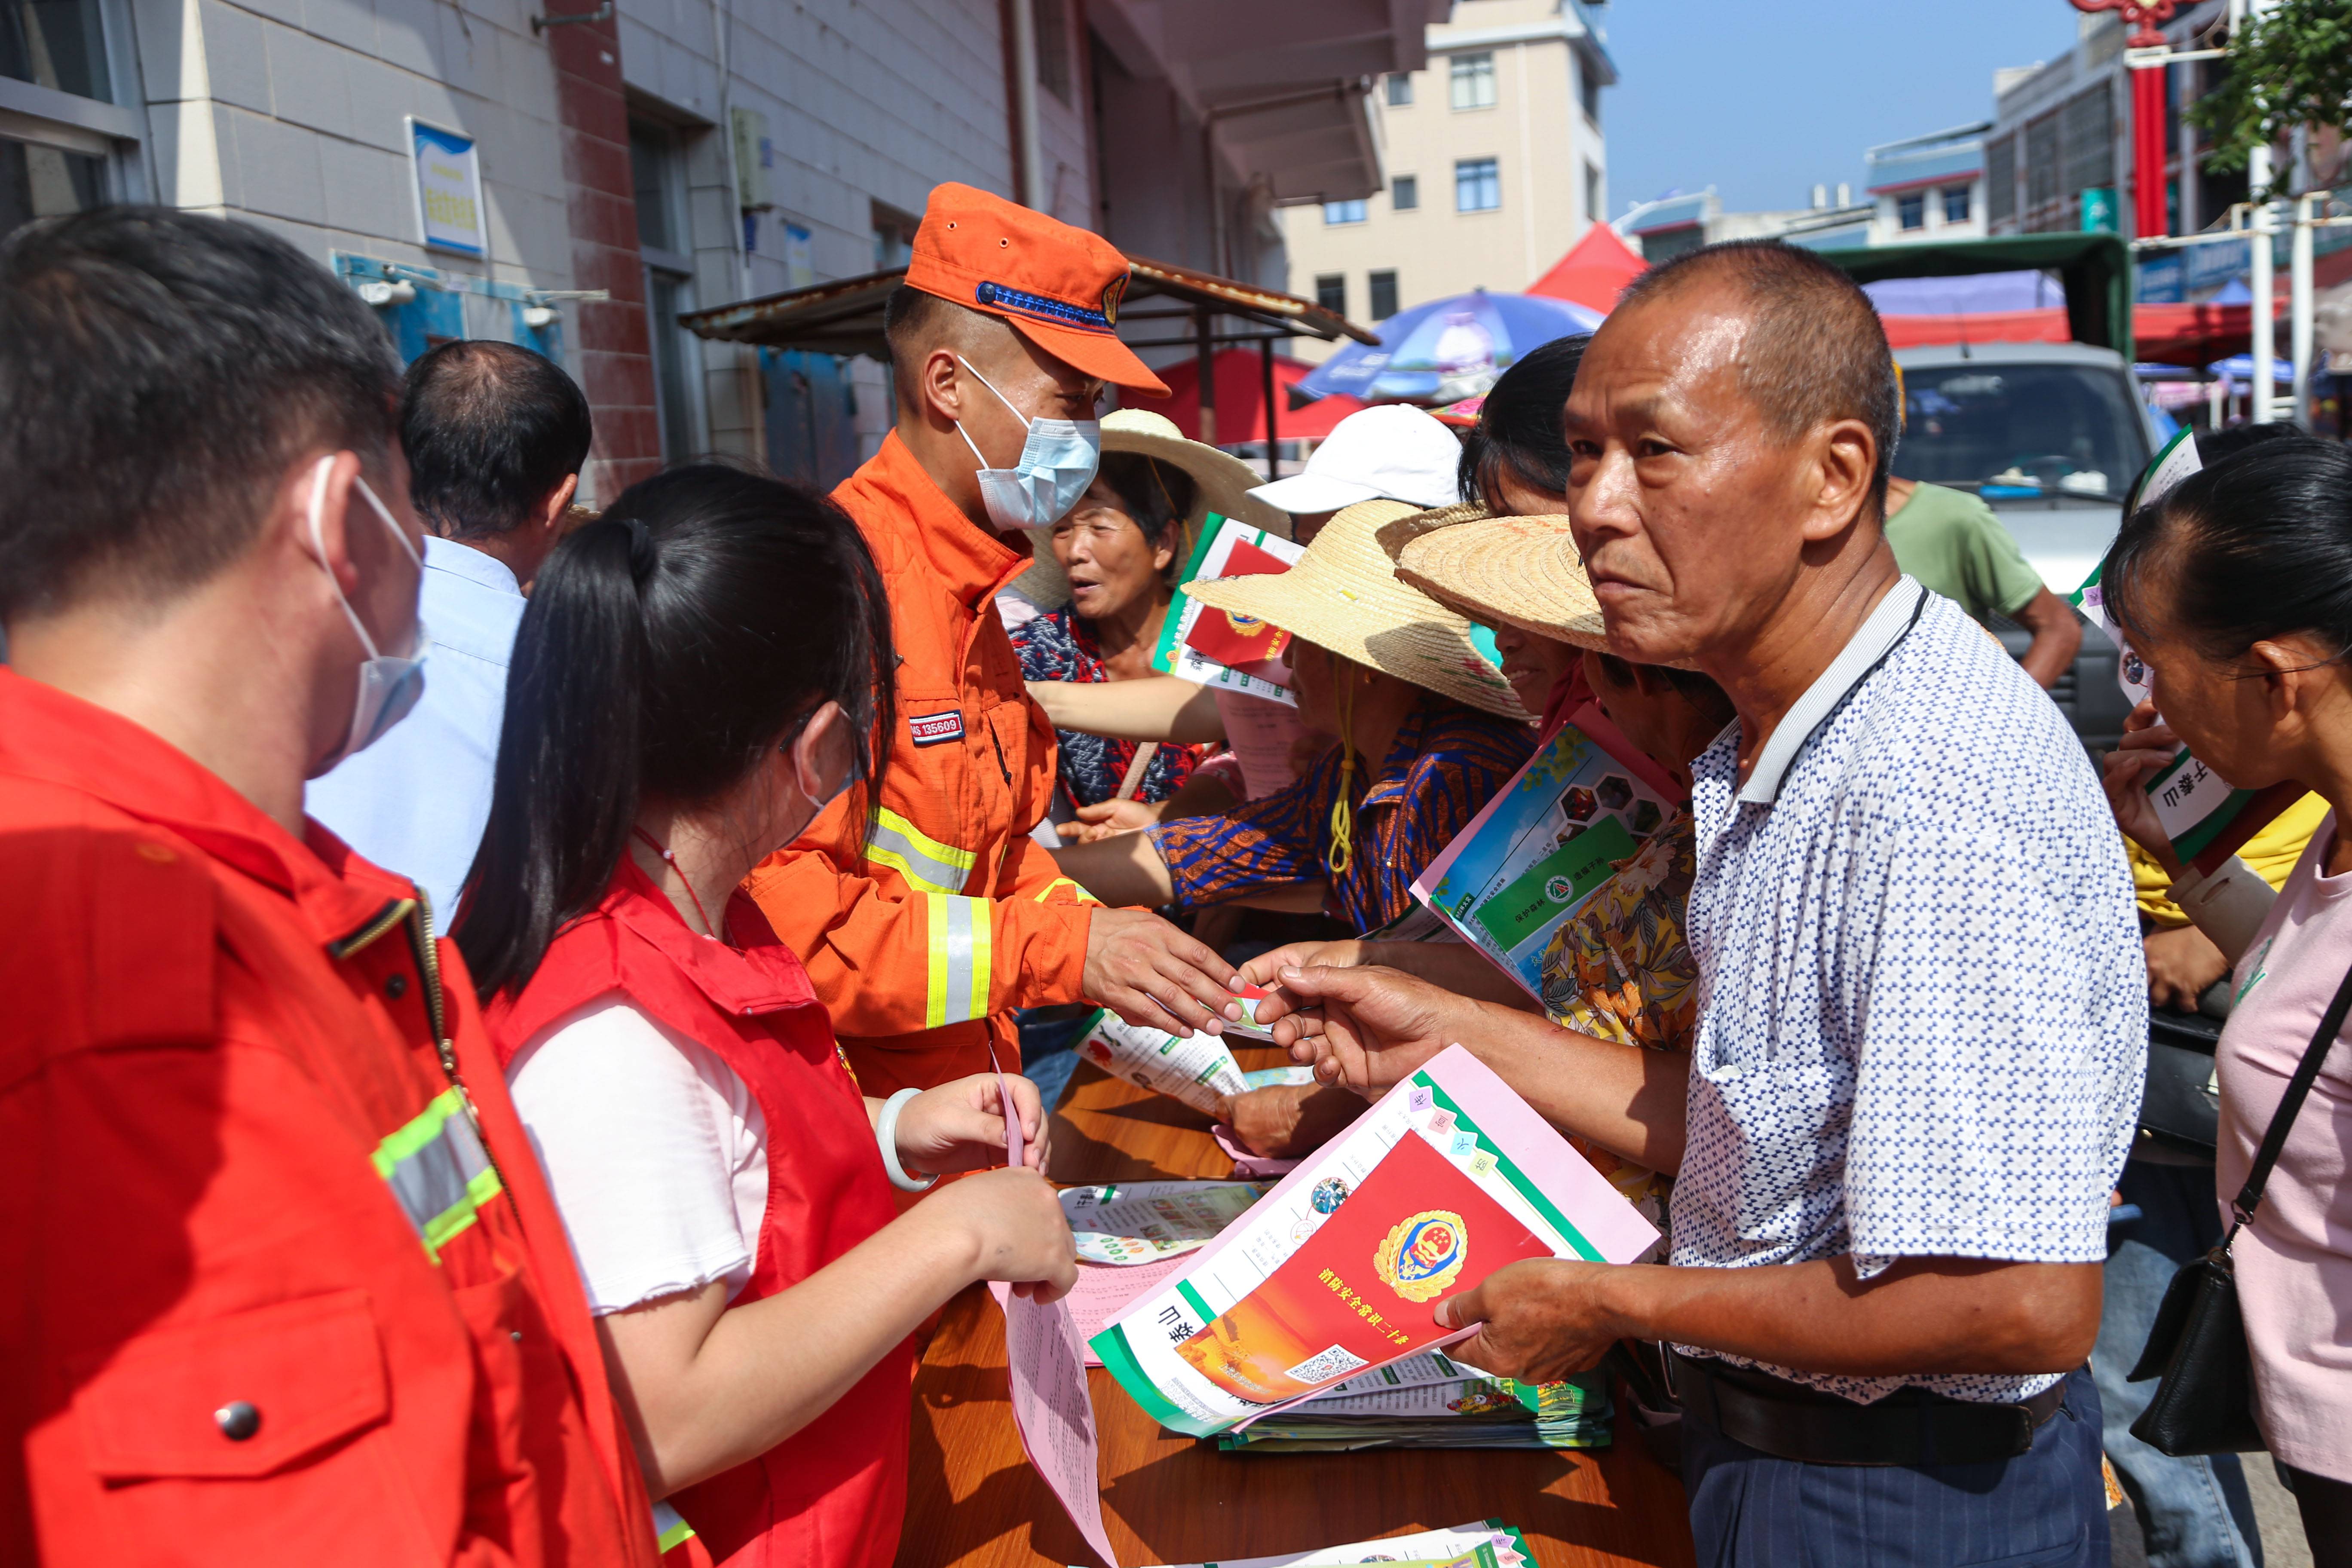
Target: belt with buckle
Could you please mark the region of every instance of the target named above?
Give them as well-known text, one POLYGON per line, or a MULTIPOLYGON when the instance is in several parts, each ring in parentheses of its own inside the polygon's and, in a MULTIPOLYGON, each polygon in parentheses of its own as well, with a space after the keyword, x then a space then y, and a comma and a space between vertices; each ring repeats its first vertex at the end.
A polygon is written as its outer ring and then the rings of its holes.
POLYGON ((2018 1403, 1994 1404, 1958 1400, 1914 1386, 1903 1389, 1866 1405, 1765 1373, 1680 1354, 1668 1346, 1665 1356, 1671 1386, 1685 1413, 1736 1441, 1775 1458, 1824 1465, 1916 1467, 1997 1462, 2030 1452, 2035 1430, 2063 1406, 2066 1384, 2063 1381, 2018 1403))

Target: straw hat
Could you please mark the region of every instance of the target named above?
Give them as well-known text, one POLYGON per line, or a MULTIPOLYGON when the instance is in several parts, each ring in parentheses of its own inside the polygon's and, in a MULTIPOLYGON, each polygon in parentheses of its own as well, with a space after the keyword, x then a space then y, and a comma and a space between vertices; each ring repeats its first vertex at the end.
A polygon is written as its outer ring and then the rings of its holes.
POLYGON ((1349 506, 1331 518, 1296 564, 1280 574, 1232 577, 1189 584, 1185 593, 1206 607, 1263 620, 1337 655, 1497 715, 1522 721, 1528 718, 1497 668, 1476 650, 1469 621, 1400 580, 1376 536, 1382 525, 1416 514, 1409 503, 1377 499, 1349 506))
MULTIPOLYGON (((1238 521, 1251 528, 1289 539, 1292 528, 1291 515, 1248 495, 1262 481, 1248 465, 1218 448, 1183 437, 1175 423, 1160 414, 1146 410, 1119 408, 1101 420, 1102 451, 1136 453, 1171 465, 1191 476, 1196 488, 1193 506, 1182 521, 1183 537, 1175 542, 1180 563, 1185 556, 1189 542, 1197 542, 1211 513, 1238 521)), ((1051 549, 1051 529, 1029 530, 1035 564, 1010 585, 1012 591, 1044 608, 1058 608, 1071 598, 1067 579, 1051 549)))
POLYGON ((1521 516, 1464 521, 1453 526, 1438 523, 1409 532, 1409 526, 1434 514, 1390 525, 1398 539, 1396 575, 1444 604, 1486 626, 1508 625, 1538 637, 1598 650, 1607 648, 1606 626, 1564 516, 1521 516))

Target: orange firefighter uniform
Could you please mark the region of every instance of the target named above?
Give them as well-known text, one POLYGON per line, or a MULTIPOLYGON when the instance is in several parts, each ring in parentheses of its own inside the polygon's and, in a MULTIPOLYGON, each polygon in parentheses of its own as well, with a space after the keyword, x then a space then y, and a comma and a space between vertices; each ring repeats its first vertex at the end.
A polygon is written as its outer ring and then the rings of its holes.
POLYGON ((656 1553, 651 1510, 557 1214, 513 1109, 456 950, 429 936, 412 885, 362 861, 315 824, 298 840, 185 754, 122 717, 0 668, 0 990, 8 1021, 0 1037, 0 1563, 306 1563, 652 1568, 656 1553))
MULTIPOLYGON (((755 869, 747 886, 782 940, 802 957, 867 1095, 931 1085, 988 1068, 991 1047, 1008 1069, 1020 1060, 1012 1009, 1078 999, 1092 902, 1028 834, 1045 813, 1055 774, 1053 728, 1025 695, 1018 659, 993 610, 993 596, 1030 565, 1025 539, 1003 540, 963 513, 893 432, 875 457, 834 492, 871 547, 887 590, 898 656, 897 717, 878 799, 860 791, 827 809, 801 839, 755 869)), ((1129 264, 1108 241, 965 185, 935 189, 912 248, 907 285, 1005 320, 1046 352, 1089 376, 1162 394, 1165 388, 1112 331, 1129 264)))

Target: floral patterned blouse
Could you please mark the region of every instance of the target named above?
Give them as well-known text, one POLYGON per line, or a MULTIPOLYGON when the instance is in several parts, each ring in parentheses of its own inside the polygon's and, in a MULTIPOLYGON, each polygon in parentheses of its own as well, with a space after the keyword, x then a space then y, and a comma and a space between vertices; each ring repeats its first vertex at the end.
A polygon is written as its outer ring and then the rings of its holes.
MULTIPOLYGON (((1027 680, 1100 683, 1111 679, 1091 626, 1066 606, 1041 613, 1009 632, 1027 680)), ((1138 749, 1135 742, 1059 729, 1058 786, 1073 806, 1096 805, 1115 797, 1138 749)), ((1134 798, 1152 804, 1169 797, 1187 780, 1202 753, 1202 748, 1162 744, 1156 750, 1134 798)))
MULTIPOLYGON (((1361 932, 1372 931, 1414 908, 1410 885, 1445 846, 1525 764, 1533 750, 1536 731, 1527 722, 1501 718, 1433 693, 1424 693, 1400 728, 1386 757, 1369 781, 1354 807, 1350 865, 1327 891, 1326 909, 1361 932)), ((1148 829, 1169 869, 1181 904, 1212 904, 1269 888, 1327 879, 1326 860, 1341 772, 1340 750, 1335 742, 1300 779, 1272 795, 1237 805, 1223 815, 1175 820, 1148 829)))

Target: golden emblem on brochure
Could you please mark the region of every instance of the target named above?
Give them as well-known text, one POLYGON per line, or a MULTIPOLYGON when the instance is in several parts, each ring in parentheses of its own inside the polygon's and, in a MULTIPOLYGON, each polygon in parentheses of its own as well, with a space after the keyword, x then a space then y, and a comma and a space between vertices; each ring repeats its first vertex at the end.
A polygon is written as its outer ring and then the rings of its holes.
POLYGON ((1394 1226, 1375 1253, 1375 1273, 1403 1299, 1425 1303, 1444 1292, 1459 1278, 1466 1258, 1466 1226, 1459 1215, 1449 1211, 1423 1211, 1394 1226))

